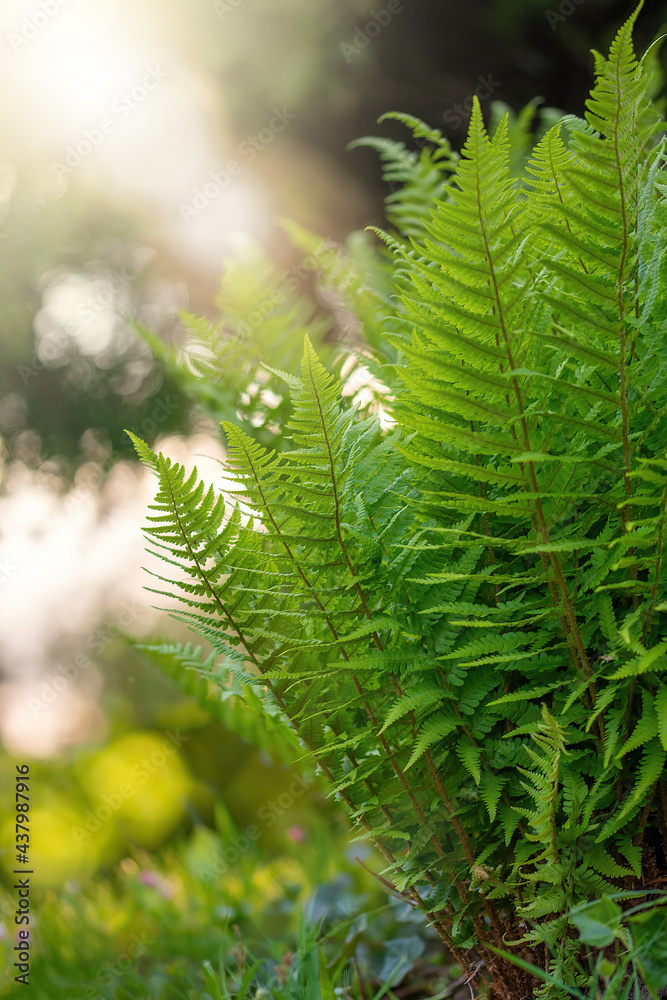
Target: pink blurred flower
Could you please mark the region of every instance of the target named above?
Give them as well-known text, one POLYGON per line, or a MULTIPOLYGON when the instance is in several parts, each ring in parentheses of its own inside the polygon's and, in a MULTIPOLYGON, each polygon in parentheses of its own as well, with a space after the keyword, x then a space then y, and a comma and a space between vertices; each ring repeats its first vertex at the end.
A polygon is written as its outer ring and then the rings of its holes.
POLYGON ((160 877, 156 872, 149 870, 141 870, 138 876, 138 880, 144 885, 150 887, 157 887, 160 881, 160 877))
POLYGON ((306 833, 300 826, 292 826, 287 829, 286 834, 291 841, 297 844, 303 843, 308 838, 306 833))
POLYGON ((141 870, 138 875, 138 880, 145 886, 156 889, 165 899, 172 899, 175 893, 172 885, 158 873, 151 870, 141 870))

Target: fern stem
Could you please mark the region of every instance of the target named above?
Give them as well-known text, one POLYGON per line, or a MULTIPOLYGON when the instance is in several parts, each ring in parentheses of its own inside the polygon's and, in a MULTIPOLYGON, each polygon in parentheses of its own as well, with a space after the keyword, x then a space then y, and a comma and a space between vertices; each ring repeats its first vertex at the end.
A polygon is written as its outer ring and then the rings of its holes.
POLYGON ((663 781, 659 782, 659 789, 662 825, 663 851, 667 857, 667 789, 663 781))
MULTIPOLYGON (((426 815, 423 808, 416 798, 404 773, 396 760, 386 739, 383 734, 379 732, 380 727, 370 704, 364 699, 364 704, 382 746, 418 817, 421 822, 426 822, 426 815)), ((445 792, 443 801, 447 809, 450 820, 457 833, 470 864, 474 864, 474 855, 458 818, 453 816, 453 807, 445 792)), ((452 880, 464 905, 470 901, 465 886, 453 875, 452 880)), ((435 834, 429 838, 436 852, 440 858, 446 857, 445 851, 435 834)), ((478 918, 472 916, 473 922, 481 943, 485 938, 485 931, 478 918)), ((502 928, 494 913, 493 924, 498 936, 498 942, 502 945, 502 928)), ((356 675, 352 674, 353 680, 361 698, 365 697, 356 675)), ((438 775, 437 782, 442 786, 438 775)))
POLYGON ((637 847, 642 847, 644 838, 645 829, 653 804, 656 793, 660 782, 656 781, 652 787, 648 802, 642 811, 638 828, 633 837, 633 844, 637 847))
POLYGON ((425 819, 425 814, 420 804, 416 798, 404 773, 397 761, 393 752, 384 734, 380 732, 381 727, 372 708, 355 673, 351 672, 353 682, 374 729, 375 733, 396 776, 406 792, 413 807, 422 823, 425 819))
POLYGON ((667 486, 663 493, 659 526, 657 556, 656 561, 655 574, 650 596, 648 608, 642 632, 642 644, 646 644, 646 641, 654 610, 660 578, 664 548, 664 535, 665 523, 667 512, 667 486))
MULTIPOLYGON (((461 966, 465 968, 468 963, 462 952, 455 946, 448 930, 436 913, 427 909, 426 905, 415 886, 408 886, 405 891, 428 918, 438 933, 441 939, 447 946, 461 966)), ((397 860, 391 851, 380 841, 375 838, 372 834, 370 825, 361 817, 360 821, 372 836, 373 842, 389 864, 395 866, 397 860)), ((342 792, 341 797, 348 804, 342 792)), ((428 881, 433 881, 429 877, 428 881)))
MULTIPOLYGON (((343 538, 340 520, 340 505, 336 473, 333 452, 326 422, 312 369, 311 355, 308 355, 309 372, 314 396, 316 400, 329 464, 334 504, 334 517, 337 540, 351 576, 354 578, 355 589, 359 597, 365 615, 368 619, 372 617, 363 591, 358 580, 357 575, 343 538)), ((371 635, 377 647, 380 651, 384 648, 375 630, 371 635)))
MULTIPOLYGON (((490 524, 489 514, 486 509, 482 515, 485 534, 490 537, 492 534, 490 524)), ((486 546, 488 557, 489 565, 493 567, 496 563, 495 549, 491 543, 486 546)), ((487 501, 487 494, 486 485, 482 480, 478 480, 478 485, 482 499, 487 501)), ((497 582, 493 583, 493 591, 495 603, 499 604, 499 590, 497 582)), ((479 455, 475 454, 474 459, 476 467, 480 465, 479 455)), ((474 423, 471 419, 470 424, 471 431, 475 433, 474 423)))
MULTIPOLYGON (((455 813, 454 807, 445 790, 434 763, 430 750, 427 749, 424 755, 430 770, 437 792, 447 811, 450 821, 456 832, 470 866, 474 864, 475 856, 469 841, 462 826, 455 813)), ((417 736, 417 725, 414 711, 410 710, 408 715, 411 725, 414 740, 417 736)), ((405 694, 396 675, 392 674, 392 679, 397 692, 401 697, 405 694)), ((419 819, 424 819, 423 814, 419 819)))
MULTIPOLYGON (((627 331, 624 290, 625 280, 625 268, 629 250, 628 239, 628 225, 625 180, 621 159, 620 138, 621 93, 620 84, 621 68, 617 65, 615 74, 617 97, 615 113, 614 150, 619 186, 620 202, 623 232, 622 249, 617 278, 617 296, 620 325, 620 343, 619 388, 621 415, 624 471, 623 475, 626 500, 632 498, 633 490, 630 475, 631 468, 630 427, 628 408, 627 347, 627 331)), ((621 509, 621 516, 624 530, 628 530, 628 524, 632 516, 632 507, 625 503, 621 509)), ((630 568, 630 579, 637 580, 637 567, 634 563, 630 568)), ((638 603, 637 594, 633 594, 633 603, 636 609, 638 603)), ((628 549, 628 556, 634 554, 635 549, 628 549)))
MULTIPOLYGON (((246 449, 246 456, 255 480, 255 484, 261 498, 264 509, 279 540, 304 584, 322 613, 327 626, 334 640, 338 641, 338 632, 314 586, 310 581, 288 542, 283 538, 281 529, 275 518, 261 485, 252 457, 246 449)), ((366 699, 357 677, 351 671, 351 677, 359 695, 363 700, 363 704, 390 763, 409 795, 414 808, 418 806, 411 790, 383 734, 379 733, 379 725, 370 705, 366 699)), ((338 501, 332 455, 329 449, 332 480, 334 484, 334 495, 338 536, 342 546, 338 513, 338 501)), ((344 660, 348 663, 350 658, 343 645, 339 644, 338 648, 344 660)), ((391 816, 385 807, 380 807, 385 819, 391 822, 391 816)), ((345 549, 344 550, 350 570, 354 576, 354 569, 345 549)), ((320 406, 324 433, 326 434, 324 419, 320 406)), ((372 784, 366 783, 369 790, 374 794, 372 784)), ((376 643, 380 641, 374 632, 376 643)), ((371 614, 365 609, 368 616, 371 614)))
MULTIPOLYGON (((383 816, 389 825, 392 821, 391 814, 387 808, 387 807, 379 803, 379 793, 375 788, 370 778, 365 778, 364 783, 372 795, 376 795, 378 799, 379 808, 383 816)), ((345 755, 353 768, 358 768, 358 763, 354 755, 352 752, 347 752, 345 755)))
MULTIPOLYGON (((428 910, 418 891, 413 885, 405 890, 429 919, 442 940, 453 954, 459 964, 465 967, 465 959, 463 955, 456 947, 446 927, 436 914, 428 910)), ((374 834, 373 828, 362 812, 359 817, 359 821, 371 836, 371 840, 390 865, 396 866, 397 859, 381 840, 374 834)), ((352 814, 358 812, 353 802, 345 790, 337 792, 352 814)), ((336 786, 335 776, 331 773, 327 766, 320 763, 323 773, 332 786, 336 786)), ((314 749, 304 739, 304 743, 311 754, 317 760, 314 749)), ((289 719, 289 715, 283 705, 283 710, 289 719)))
MULTIPOLYGON (((351 576, 356 578, 357 574, 344 542, 340 521, 340 510, 337 479, 332 448, 324 415, 311 367, 310 372, 314 396, 317 401, 319 415, 329 463, 334 503, 334 513, 337 538, 351 576)), ((414 794, 407 779, 378 724, 377 719, 356 675, 352 673, 352 679, 369 717, 382 747, 396 775, 406 792, 412 805, 421 821, 425 821, 425 814, 414 794)), ((364 593, 359 581, 355 579, 355 588, 359 597, 366 618, 373 620, 364 593)), ((385 648, 375 630, 372 634, 377 647, 381 652, 385 648)), ((469 845, 465 846, 461 841, 471 864, 474 862, 474 855, 469 845)), ((457 819, 459 840, 466 835, 457 819)), ((437 841, 434 845, 438 851, 443 850, 437 841)), ((451 814, 451 802, 449 808, 451 814)))
MULTIPOLYGON (((255 480, 255 484, 261 498, 263 507, 280 542, 306 587, 312 596, 321 612, 328 628, 334 639, 338 642, 338 633, 318 593, 310 581, 288 542, 282 536, 282 532, 263 490, 252 457, 246 449, 246 456, 255 480)), ((424 814, 384 734, 380 733, 380 727, 374 712, 364 693, 356 674, 350 671, 353 682, 390 764, 407 793, 413 807, 423 821, 424 814)), ((348 567, 352 575, 357 576, 343 541, 340 526, 337 488, 332 454, 323 413, 319 401, 319 395, 315 390, 329 457, 336 515, 336 526, 339 542, 346 558, 348 567)), ((363 592, 357 582, 356 587, 361 597, 366 616, 370 618, 370 612, 363 598, 363 592)), ((343 645, 339 644, 338 648, 345 661, 349 662, 350 657, 343 645)), ((390 822, 391 816, 386 807, 380 806, 381 811, 385 819, 390 822)), ((373 636, 380 650, 384 648, 375 632, 373 636)), ((366 780, 368 789, 374 794, 373 786, 366 780)))
MULTIPOLYGON (((434 762, 431 752, 427 749, 424 756, 439 796, 445 807, 449 821, 456 833, 470 866, 474 866, 475 858, 474 851, 456 812, 456 808, 447 794, 434 762)), ((483 897, 484 906, 497 935, 496 942, 500 947, 503 943, 503 928, 496 910, 491 901, 483 897)), ((417 725, 414 713, 411 709, 408 714, 411 724, 414 741, 417 737, 417 725)), ((396 689, 400 696, 405 695, 396 675, 392 674, 392 679, 396 689)), ((436 849, 441 852, 439 841, 431 838, 433 842, 437 845, 436 849)))
MULTIPOLYGON (((494 260, 492 255, 482 209, 482 198, 480 168, 477 160, 476 179, 478 221, 489 269, 496 311, 510 370, 514 371, 516 367, 499 287, 494 260)), ((548 555, 560 593, 571 635, 572 642, 583 668, 588 684, 590 694, 594 705, 596 701, 596 691, 592 676, 588 656, 582 642, 567 585, 560 563, 554 552, 550 551, 548 555)), ((534 505, 540 533, 544 544, 550 546, 550 537, 543 510, 534 462, 530 459, 526 464, 530 481, 530 490, 535 496, 534 505)), ((512 385, 526 452, 532 452, 530 436, 521 389, 516 375, 512 375, 512 385)), ((603 724, 600 717, 597 719, 601 740, 604 740, 603 724)))

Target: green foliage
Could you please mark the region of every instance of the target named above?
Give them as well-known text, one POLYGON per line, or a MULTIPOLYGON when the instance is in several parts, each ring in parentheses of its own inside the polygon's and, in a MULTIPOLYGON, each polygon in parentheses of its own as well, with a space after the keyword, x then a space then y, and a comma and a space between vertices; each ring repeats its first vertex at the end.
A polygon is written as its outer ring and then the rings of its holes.
MULTIPOLYGON (((287 219, 282 223, 299 260, 288 270, 280 270, 262 251, 250 244, 240 244, 227 263, 216 302, 221 314, 217 320, 181 313, 183 329, 180 343, 167 343, 140 323, 134 326, 184 398, 192 400, 210 419, 234 421, 262 444, 280 448, 288 445, 283 433, 291 403, 283 380, 274 368, 293 370, 300 360, 305 335, 311 340, 324 363, 337 369, 344 367, 348 390, 355 370, 363 382, 364 400, 357 396, 354 401, 376 412, 395 376, 386 363, 396 361, 397 353, 384 337, 388 312, 394 312, 391 264, 374 253, 365 234, 353 233, 344 246, 318 236, 287 219)), ((419 209, 425 219, 428 214, 431 197, 422 197, 419 209)))
POLYGON ((629 900, 644 893, 625 892, 609 897, 604 895, 598 900, 575 907, 568 915, 579 933, 579 941, 586 947, 587 969, 576 961, 579 988, 536 966, 532 966, 511 954, 498 952, 512 962, 529 971, 561 995, 574 997, 578 1000, 629 1000, 634 997, 650 995, 654 1000, 667 985, 667 911, 662 900, 648 900, 624 912, 616 900, 629 900), (611 945, 614 961, 609 959, 611 945), (588 993, 582 991, 587 987, 588 993))
MULTIPOLYGON (((211 865, 223 858, 240 833, 223 810, 217 812, 218 830, 196 825, 188 837, 177 837, 161 853, 149 855, 134 846, 121 864, 82 887, 73 881, 39 899, 37 932, 31 938, 30 987, 14 982, 14 930, 15 893, 0 886, 0 997, 36 1000, 145 1000, 179 1000, 221 996, 261 1000, 267 996, 316 999, 319 985, 322 1000, 332 1000, 331 989, 345 988, 356 998, 385 995, 391 984, 408 983, 413 988, 435 978, 428 968, 438 957, 439 938, 425 933, 413 910, 402 901, 385 899, 380 886, 354 860, 341 857, 343 842, 326 824, 310 831, 304 843, 288 845, 281 854, 269 857, 253 843, 230 865, 220 865, 214 878, 205 876, 211 865)), ((434 980, 441 986, 447 983, 443 976, 434 980)))
POLYGON ((331 317, 319 310, 309 291, 308 283, 317 267, 323 266, 336 252, 335 244, 320 239, 311 252, 310 268, 295 267, 289 272, 281 271, 258 249, 248 244, 240 245, 227 264, 217 300, 222 316, 216 321, 183 313, 184 339, 180 345, 169 345, 141 325, 135 327, 161 363, 169 377, 214 420, 240 420, 245 429, 264 443, 274 442, 288 410, 288 401, 275 378, 259 364, 258 360, 280 359, 280 364, 297 365, 304 335, 309 335, 331 361, 334 354, 325 339, 333 327, 331 317))
POLYGON ((233 487, 225 499, 135 440, 140 456, 159 476, 160 489, 148 536, 178 572, 184 619, 264 688, 355 819, 360 836, 376 842, 386 861, 385 878, 421 908, 464 969, 481 954, 499 996, 518 1000, 537 988, 531 966, 543 970, 539 996, 555 997, 601 972, 576 934, 578 907, 621 888, 634 889, 667 876, 665 761, 667 757, 664 529, 667 493, 665 197, 667 160, 644 63, 635 59, 630 38, 638 10, 618 32, 607 59, 595 55, 596 80, 583 121, 569 115, 540 137, 518 181, 528 128, 520 125, 512 148, 506 118, 489 137, 476 101, 462 157, 454 165, 436 132, 427 136, 437 153, 405 155, 388 143, 377 147, 409 191, 391 204, 400 237, 385 238, 394 258, 394 294, 384 337, 396 353, 391 430, 349 405, 342 382, 326 372, 306 336, 300 377, 280 372, 292 395, 284 451, 270 451, 232 423, 224 422, 233 487), (429 216, 419 206, 418 190, 434 199, 429 216))
POLYGON ((435 200, 444 197, 459 156, 452 152, 450 145, 440 131, 429 127, 411 115, 388 113, 381 118, 380 122, 392 119, 398 120, 410 128, 415 139, 423 142, 419 153, 405 149, 404 143, 377 137, 365 137, 352 142, 348 148, 352 149, 364 146, 376 149, 384 165, 383 180, 394 188, 386 199, 386 214, 388 220, 405 238, 423 238, 425 224, 435 200))
POLYGON ((229 731, 234 733, 249 743, 285 764, 294 764, 301 755, 300 748, 292 730, 284 725, 276 706, 266 698, 266 689, 250 680, 244 670, 237 669, 233 660, 227 666, 224 661, 218 663, 215 651, 204 658, 200 647, 192 648, 191 644, 176 644, 136 645, 137 650, 153 663, 177 681, 185 694, 193 698, 229 731))

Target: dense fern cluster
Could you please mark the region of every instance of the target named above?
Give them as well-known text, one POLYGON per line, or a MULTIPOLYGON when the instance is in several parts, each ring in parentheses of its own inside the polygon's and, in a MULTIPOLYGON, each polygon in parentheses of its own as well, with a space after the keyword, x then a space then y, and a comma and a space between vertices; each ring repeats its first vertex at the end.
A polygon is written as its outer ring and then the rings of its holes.
POLYGON ((462 157, 446 156, 443 137, 421 130, 435 147, 430 161, 381 146, 410 190, 392 206, 404 234, 386 238, 394 259, 394 298, 387 304, 383 358, 397 361, 385 380, 398 380, 391 431, 351 406, 306 339, 300 375, 278 372, 290 389, 289 448, 270 451, 229 421, 224 424, 233 489, 225 499, 135 438, 140 456, 159 474, 160 488, 147 534, 160 555, 178 567, 183 619, 208 641, 236 679, 256 693, 260 674, 265 703, 288 719, 365 836, 375 842, 387 861, 384 877, 421 907, 463 966, 483 958, 498 996, 519 999, 536 983, 492 949, 507 949, 575 986, 587 969, 569 910, 603 893, 661 884, 667 874, 667 576, 663 563, 667 500, 667 309, 666 230, 667 156, 647 93, 646 64, 635 59, 630 39, 635 15, 620 29, 606 60, 596 54, 596 78, 585 121, 568 116, 541 136, 519 180, 512 175, 506 119, 489 138, 476 103, 462 157), (427 214, 415 193, 420 182, 435 196, 427 214))

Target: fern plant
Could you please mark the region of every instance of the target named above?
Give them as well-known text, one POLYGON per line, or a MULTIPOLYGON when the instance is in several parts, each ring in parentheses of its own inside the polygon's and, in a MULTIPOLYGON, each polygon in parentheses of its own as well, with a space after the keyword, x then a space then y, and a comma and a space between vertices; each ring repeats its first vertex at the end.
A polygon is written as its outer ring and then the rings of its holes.
POLYGON ((233 489, 223 496, 134 437, 139 456, 158 474, 160 485, 147 533, 183 603, 178 615, 210 644, 238 681, 282 715, 349 811, 360 835, 375 843, 387 863, 382 876, 422 911, 460 964, 478 978, 486 967, 496 997, 558 996, 557 981, 576 989, 595 972, 569 911, 603 894, 660 886, 667 876, 667 606, 664 535, 667 506, 667 310, 666 227, 667 160, 644 61, 634 56, 631 35, 639 7, 618 32, 606 59, 595 53, 595 80, 584 120, 567 116, 542 135, 518 180, 513 176, 506 118, 489 137, 477 102, 459 161, 438 154, 429 167, 452 175, 438 181, 429 213, 394 212, 409 231, 384 238, 393 259, 393 296, 385 329, 385 364, 395 358, 391 429, 351 405, 340 380, 325 370, 307 337, 299 375, 271 370, 289 387, 288 449, 272 452, 231 422, 223 422, 233 489), (542 985, 528 971, 531 965, 546 972, 542 985))

